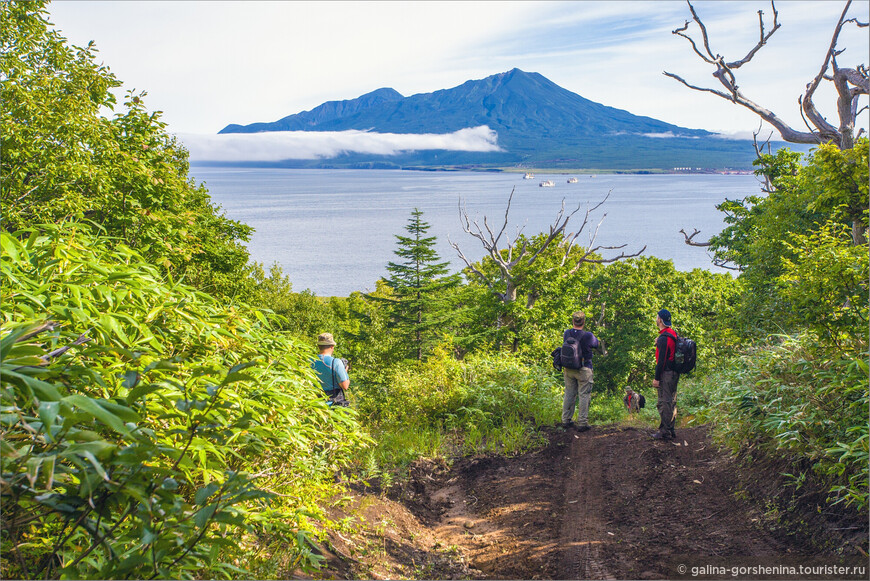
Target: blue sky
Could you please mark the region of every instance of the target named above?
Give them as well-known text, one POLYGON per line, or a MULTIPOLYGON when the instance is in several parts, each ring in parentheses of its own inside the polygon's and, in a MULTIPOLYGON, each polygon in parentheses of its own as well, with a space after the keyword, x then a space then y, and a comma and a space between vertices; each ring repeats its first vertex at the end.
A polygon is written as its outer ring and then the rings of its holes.
MULTIPOLYGON (((514 68, 537 72, 588 99, 686 127, 746 135, 759 126, 756 116, 715 96, 692 91, 661 75, 664 69, 681 75, 692 83, 713 86, 710 70, 693 55, 687 42, 670 33, 691 16, 684 1, 593 2, 83 2, 68 0, 49 5, 53 23, 76 45, 95 40, 102 59, 129 89, 148 90, 148 108, 162 111, 171 131, 181 134, 214 134, 227 124, 273 120, 314 107, 327 100, 351 99, 380 87, 392 87, 404 95, 439 90, 514 68)), ((737 78, 745 94, 802 129, 796 98, 818 71, 844 3, 833 1, 785 1, 776 3, 782 28, 737 78)), ((695 6, 709 28, 713 48, 730 60, 742 57, 758 41, 757 10, 772 16, 769 2, 743 1, 695 2, 695 6)), ((854 66, 867 60, 868 32, 850 26, 841 37, 842 65, 854 66)), ((822 112, 834 117, 832 92, 819 92, 816 102, 822 112)), ((868 20, 868 2, 855 2, 850 14, 868 20)))

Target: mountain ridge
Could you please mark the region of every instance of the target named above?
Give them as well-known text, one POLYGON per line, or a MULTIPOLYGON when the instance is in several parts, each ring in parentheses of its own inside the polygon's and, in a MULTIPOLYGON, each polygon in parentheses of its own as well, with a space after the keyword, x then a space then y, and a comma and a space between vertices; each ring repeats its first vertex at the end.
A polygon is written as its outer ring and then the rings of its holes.
MULTIPOLYGON (((480 79, 467 81, 455 87, 405 97, 394 89, 385 87, 345 101, 329 101, 310 110, 286 116, 276 121, 226 126, 219 133, 254 133, 272 131, 375 131, 381 133, 450 133, 467 128, 485 125, 496 131, 501 152, 452 152, 448 155, 433 151, 418 151, 401 157, 401 166, 441 166, 449 157, 451 164, 489 167, 510 165, 519 166, 547 163, 549 167, 664 169, 688 167, 751 169, 755 154, 750 142, 720 139, 708 131, 683 127, 591 101, 556 84, 540 74, 514 69, 480 79)), ((399 160, 396 156, 352 154, 322 160, 331 167, 342 164, 391 163, 399 160)), ((287 166, 298 166, 300 161, 288 162, 287 166)))

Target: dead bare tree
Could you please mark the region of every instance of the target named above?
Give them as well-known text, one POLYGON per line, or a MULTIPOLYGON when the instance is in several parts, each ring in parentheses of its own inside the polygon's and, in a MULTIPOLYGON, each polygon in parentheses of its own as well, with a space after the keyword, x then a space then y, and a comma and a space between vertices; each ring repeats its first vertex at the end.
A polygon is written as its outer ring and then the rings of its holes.
POLYGON ((863 130, 854 135, 857 117, 866 107, 858 108, 860 95, 870 95, 870 74, 863 63, 855 68, 840 67, 836 59, 846 50, 836 48, 842 28, 850 23, 862 28, 869 25, 847 16, 852 0, 848 0, 839 18, 819 72, 811 82, 807 84, 805 93, 797 99, 808 131, 796 130, 773 112, 748 98, 741 92, 734 71, 747 64, 781 26, 778 20, 778 13, 772 0, 773 26, 766 32, 763 10, 758 12, 759 41, 743 58, 730 62, 712 49, 707 29, 691 2, 687 1, 693 18, 671 33, 687 39, 696 55, 716 69, 713 73, 725 90, 695 86, 678 75, 665 71, 663 74, 694 90, 711 93, 747 108, 772 125, 787 142, 809 144, 833 143, 841 149, 850 149, 863 130), (813 100, 817 89, 823 80, 832 83, 838 95, 837 106, 839 125, 834 127, 817 109, 813 100), (700 32, 703 50, 688 32, 692 22, 696 23, 700 32))
MULTIPOLYGON (((529 248, 529 240, 521 236, 522 228, 518 229, 513 239, 505 234, 509 221, 509 213, 515 189, 511 189, 506 208, 503 222, 497 232, 491 228, 487 216, 483 216, 483 226, 476 220, 471 220, 465 207, 460 203, 460 219, 465 232, 477 239, 498 269, 498 276, 494 278, 481 271, 464 254, 457 243, 448 239, 449 244, 455 249, 470 271, 504 303, 517 301, 517 292, 522 282, 516 271, 517 266, 531 267, 545 251, 556 242, 561 256, 558 266, 547 268, 547 272, 561 270, 561 277, 573 274, 585 263, 607 263, 638 256, 645 251, 646 246, 634 254, 621 253, 617 256, 605 259, 593 257, 600 250, 619 250, 628 245, 612 246, 596 245, 597 234, 606 215, 602 216, 590 238, 589 245, 583 248, 580 256, 571 257, 571 250, 578 247, 574 243, 589 223, 591 214, 603 205, 610 196, 610 191, 598 204, 587 208, 577 232, 565 234, 566 228, 571 218, 581 210, 582 204, 567 214, 564 198, 554 221, 549 227, 548 235, 537 249, 533 251, 529 248), (521 244, 517 249, 517 241, 522 238, 521 244), (561 234, 563 238, 557 243, 561 234)), ((535 295, 530 295, 528 307, 533 305, 535 295)))
MULTIPOLYGON (((526 279, 525 273, 549 249, 558 252, 560 257, 558 265, 546 267, 543 272, 559 271, 559 276, 568 276, 575 273, 584 264, 590 263, 601 264, 638 256, 645 251, 646 246, 636 253, 628 254, 622 252, 617 256, 605 259, 595 257, 600 250, 619 250, 628 245, 610 246, 596 245, 597 236, 606 214, 602 216, 590 238, 587 247, 576 246, 577 239, 589 223, 591 214, 603 205, 610 196, 610 192, 597 204, 586 209, 583 219, 576 233, 565 233, 570 219, 582 209, 582 203, 567 215, 564 198, 554 221, 549 227, 548 235, 536 249, 530 248, 528 238, 522 236, 522 228, 518 228, 513 238, 505 234, 509 223, 509 214, 515 189, 511 190, 506 207, 503 222, 496 232, 484 215, 482 227, 479 221, 469 218, 468 212, 460 200, 459 206, 460 218, 464 231, 479 241, 497 269, 495 276, 489 275, 475 265, 462 251, 457 243, 448 239, 448 243, 453 247, 472 273, 501 301, 507 305, 515 302, 526 279), (571 252, 580 247, 580 256, 571 252)), ((531 308, 539 297, 538 290, 526 287, 526 308, 531 308)), ((499 326, 511 328, 516 333, 516 325, 512 317, 508 316, 499 320, 499 326)), ((513 342, 514 352, 518 347, 519 337, 515 334, 513 342)))
MULTIPOLYGON (((707 29, 691 2, 686 0, 693 18, 671 33, 687 40, 698 57, 715 68, 713 73, 725 90, 695 86, 678 75, 665 71, 664 75, 674 79, 693 90, 711 93, 748 109, 772 125, 786 142, 808 144, 832 143, 841 149, 851 149, 864 130, 860 128, 855 136, 856 119, 868 106, 859 109, 859 97, 870 95, 870 72, 863 63, 854 68, 840 67, 836 59, 846 50, 837 48, 839 37, 845 25, 852 23, 861 29, 870 25, 847 16, 852 0, 848 0, 839 18, 819 72, 811 82, 807 84, 804 94, 797 99, 807 131, 796 130, 770 110, 746 97, 740 90, 734 71, 749 62, 781 26, 778 20, 779 14, 772 0, 773 25, 767 32, 763 11, 758 11, 759 40, 743 58, 730 62, 712 49, 707 29), (837 93, 837 110, 839 125, 835 127, 820 114, 814 102, 815 93, 823 80, 832 83, 837 93), (702 49, 688 31, 694 21, 701 35, 702 49)), ((690 235, 681 229, 687 245, 696 246, 710 246, 709 242, 702 243, 692 240, 700 232, 696 230, 690 235)), ((757 139, 761 129, 753 134, 753 143, 757 154, 760 158, 765 144, 770 151, 769 138, 760 148, 757 139)), ((772 185, 766 177, 762 190, 770 193, 772 185)), ((725 268, 735 268, 720 260, 713 263, 725 268)))

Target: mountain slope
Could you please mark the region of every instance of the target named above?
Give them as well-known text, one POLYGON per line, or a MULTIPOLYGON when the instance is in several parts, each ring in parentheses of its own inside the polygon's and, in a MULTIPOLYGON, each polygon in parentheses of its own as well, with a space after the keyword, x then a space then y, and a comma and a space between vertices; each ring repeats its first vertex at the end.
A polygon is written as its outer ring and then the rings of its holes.
POLYGON ((256 123, 244 126, 231 123, 218 133, 253 133, 267 131, 303 131, 320 130, 319 125, 333 120, 351 116, 359 112, 388 103, 401 101, 404 97, 392 88, 381 88, 352 100, 336 101, 329 101, 309 111, 287 116, 275 122, 269 123, 256 123))
POLYGON ((229 125, 219 133, 245 133, 288 130, 330 131, 375 129, 380 132, 405 133, 439 133, 456 131, 470 126, 487 125, 499 133, 536 137, 612 135, 622 133, 671 133, 688 136, 706 136, 708 132, 683 128, 590 101, 557 85, 539 74, 515 69, 480 80, 471 80, 454 88, 404 97, 392 89, 381 89, 350 101, 328 102, 311 111, 289 116, 272 123, 257 123, 245 126, 229 125))
MULTIPOLYGON (((470 80, 454 88, 404 97, 393 89, 383 88, 353 100, 328 102, 312 110, 285 117, 275 122, 227 126, 219 133, 254 133, 268 131, 333 131, 358 130, 385 133, 450 133, 464 128, 485 125, 496 131, 502 152, 492 153, 419 151, 400 156, 349 154, 323 162, 333 166, 379 163, 397 163, 401 166, 462 165, 498 166, 520 164, 552 167, 632 169, 670 169, 674 167, 725 167, 749 169, 755 154, 749 143, 717 139, 708 131, 685 128, 594 102, 557 85, 540 74, 514 69, 478 80, 470 80)), ((286 164, 300 166, 299 161, 286 164)))

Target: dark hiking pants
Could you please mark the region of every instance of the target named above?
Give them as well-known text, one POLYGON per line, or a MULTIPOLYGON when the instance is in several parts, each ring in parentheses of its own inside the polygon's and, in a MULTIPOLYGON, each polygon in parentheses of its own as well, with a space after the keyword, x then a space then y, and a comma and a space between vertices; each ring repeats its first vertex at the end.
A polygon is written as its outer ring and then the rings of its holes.
POLYGON ((679 374, 673 371, 666 370, 662 372, 657 391, 657 409, 660 415, 660 420, 659 431, 666 437, 670 437, 671 433, 675 425, 675 399, 679 374))

